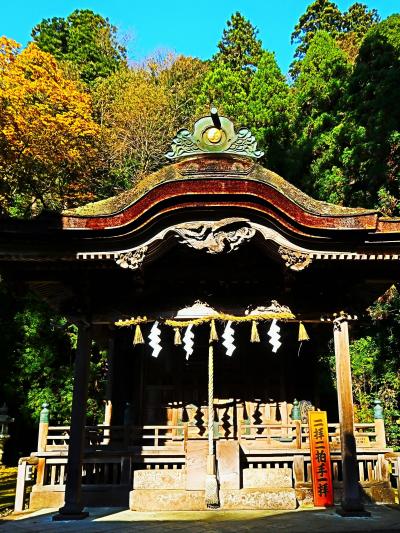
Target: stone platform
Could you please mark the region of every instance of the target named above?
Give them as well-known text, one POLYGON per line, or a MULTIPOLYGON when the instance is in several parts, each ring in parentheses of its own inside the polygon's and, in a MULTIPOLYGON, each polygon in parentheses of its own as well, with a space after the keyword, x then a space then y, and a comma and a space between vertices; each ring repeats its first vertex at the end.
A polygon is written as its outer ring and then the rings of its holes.
MULTIPOLYGON (((221 509, 253 510, 274 509, 293 509, 297 508, 296 492, 293 486, 292 471, 288 468, 245 468, 242 472, 243 476, 242 487, 240 487, 240 477, 239 460, 233 456, 230 461, 234 464, 219 464, 220 504, 221 509)), ((168 469, 146 470, 138 470, 134 472, 133 489, 130 494, 129 506, 131 510, 138 511, 197 511, 206 509, 204 489, 205 483, 205 468, 175 469, 168 469)), ((192 461, 195 465, 197 449, 192 452, 193 457, 192 461)), ((196 462, 204 468, 203 461, 196 462)), ((205 451, 199 448, 203 456, 205 451)))
MULTIPOLYGON (((291 510, 297 508, 297 503, 295 490, 290 488, 260 489, 262 488, 251 489, 245 488, 236 490, 220 490, 220 497, 221 509, 232 510, 279 510, 291 510)), ((130 497, 129 508, 133 511, 201 511, 207 509, 205 502, 205 491, 170 490, 137 489, 130 492, 130 497)))

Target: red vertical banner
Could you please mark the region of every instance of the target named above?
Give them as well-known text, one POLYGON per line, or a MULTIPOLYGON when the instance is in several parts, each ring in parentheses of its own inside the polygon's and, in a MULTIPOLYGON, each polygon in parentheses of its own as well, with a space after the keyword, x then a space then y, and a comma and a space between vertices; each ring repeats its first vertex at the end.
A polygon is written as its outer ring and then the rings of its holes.
POLYGON ((314 502, 315 506, 333 506, 333 495, 332 472, 330 457, 329 439, 327 421, 327 415, 325 411, 308 411, 310 451, 314 502))

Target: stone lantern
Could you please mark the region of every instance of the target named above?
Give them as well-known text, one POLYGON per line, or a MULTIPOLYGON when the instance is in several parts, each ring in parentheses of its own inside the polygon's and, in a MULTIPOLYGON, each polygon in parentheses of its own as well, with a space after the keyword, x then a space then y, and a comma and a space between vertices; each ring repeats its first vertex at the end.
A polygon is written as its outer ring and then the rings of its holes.
POLYGON ((5 403, 0 409, 0 468, 4 466, 2 460, 3 455, 4 451, 4 447, 7 440, 10 436, 8 433, 8 427, 11 422, 14 422, 14 418, 8 417, 8 409, 5 403))

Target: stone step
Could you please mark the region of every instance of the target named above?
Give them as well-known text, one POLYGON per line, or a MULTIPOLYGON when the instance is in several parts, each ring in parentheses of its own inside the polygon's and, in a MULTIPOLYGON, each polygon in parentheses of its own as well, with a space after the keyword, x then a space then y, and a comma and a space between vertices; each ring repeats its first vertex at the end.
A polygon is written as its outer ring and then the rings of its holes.
MULTIPOLYGON (((185 511, 206 510, 204 491, 170 490, 160 490, 138 489, 130 492, 130 509, 136 511, 185 511)), ((287 488, 285 489, 252 489, 224 490, 220 491, 221 509, 231 509, 244 510, 249 509, 260 510, 279 509, 286 510, 295 509, 297 505, 295 490, 287 488)))

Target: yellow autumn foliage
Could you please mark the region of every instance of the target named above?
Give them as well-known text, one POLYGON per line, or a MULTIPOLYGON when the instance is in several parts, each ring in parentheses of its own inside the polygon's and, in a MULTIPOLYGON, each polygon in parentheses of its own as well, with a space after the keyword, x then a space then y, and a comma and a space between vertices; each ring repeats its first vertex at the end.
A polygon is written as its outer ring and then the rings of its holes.
POLYGON ((112 174, 117 176, 126 175, 129 185, 139 180, 150 172, 156 170, 166 163, 165 153, 169 151, 171 142, 178 130, 184 126, 189 127, 193 122, 195 107, 195 99, 202 76, 207 67, 198 59, 167 54, 166 56, 158 55, 149 59, 142 65, 134 65, 128 68, 122 68, 110 77, 102 80, 97 84, 93 92, 96 112, 101 125, 102 149, 102 156, 112 174))
POLYGON ((90 199, 90 175, 97 162, 97 141, 99 134, 99 125, 93 120, 91 96, 81 90, 77 83, 67 78, 52 55, 42 51, 33 42, 21 51, 20 44, 1 36, 0 44, 0 199, 2 212, 12 212, 11 206, 15 204, 15 195, 19 196, 22 210, 40 204, 44 207, 62 207, 80 200, 90 199))

